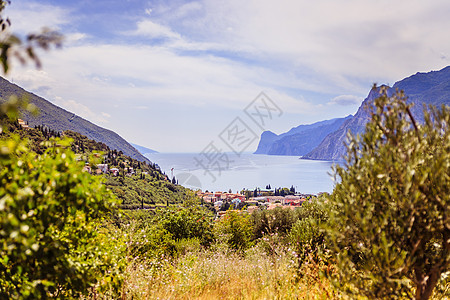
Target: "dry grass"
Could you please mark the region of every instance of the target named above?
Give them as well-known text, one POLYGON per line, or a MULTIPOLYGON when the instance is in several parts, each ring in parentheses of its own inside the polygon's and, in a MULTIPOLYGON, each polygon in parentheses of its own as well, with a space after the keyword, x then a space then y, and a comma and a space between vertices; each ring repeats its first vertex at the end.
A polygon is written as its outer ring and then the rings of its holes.
POLYGON ((123 293, 125 299, 328 299, 333 298, 332 286, 326 281, 320 280, 312 267, 309 273, 299 279, 295 265, 295 255, 288 251, 284 251, 276 255, 266 255, 260 248, 256 247, 247 252, 245 256, 218 250, 214 251, 197 251, 189 252, 174 260, 165 260, 138 262, 131 263, 126 272, 126 278, 123 293))

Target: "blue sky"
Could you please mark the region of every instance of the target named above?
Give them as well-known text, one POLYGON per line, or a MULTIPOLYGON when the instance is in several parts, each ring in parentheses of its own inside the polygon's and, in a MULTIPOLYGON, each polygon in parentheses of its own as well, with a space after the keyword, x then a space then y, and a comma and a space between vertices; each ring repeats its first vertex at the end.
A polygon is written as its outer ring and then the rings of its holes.
MULTIPOLYGON (((263 91, 284 113, 273 119, 262 128, 280 134, 297 125, 354 114, 373 83, 391 84, 415 73, 441 69, 450 64, 450 40, 448 36, 450 5, 448 0, 421 1, 354 0, 282 1, 161 1, 117 0, 46 1, 13 0, 4 13, 13 21, 12 30, 20 35, 45 26, 59 30, 66 36, 63 49, 42 54, 43 70, 16 64, 8 79, 66 109, 74 112, 98 125, 114 130, 129 141, 164 152, 199 152, 212 141, 238 116, 252 127, 243 110, 263 91)), ((247 150, 256 150, 256 141, 247 150)), ((262 129, 253 127, 259 135, 262 129)))

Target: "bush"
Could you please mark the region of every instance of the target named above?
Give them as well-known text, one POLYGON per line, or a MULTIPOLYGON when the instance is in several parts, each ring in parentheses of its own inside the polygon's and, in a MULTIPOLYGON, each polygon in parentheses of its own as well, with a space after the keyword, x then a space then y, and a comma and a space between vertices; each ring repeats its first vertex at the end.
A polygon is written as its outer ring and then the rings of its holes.
POLYGON ((276 209, 270 210, 255 210, 252 214, 252 221, 254 225, 254 240, 262 237, 266 234, 271 234, 276 233, 281 235, 285 235, 289 232, 296 220, 294 212, 291 209, 279 207, 274 208, 276 209))
POLYGON ((230 249, 242 251, 248 248, 251 244, 253 233, 253 226, 250 215, 245 212, 229 211, 218 220, 215 225, 215 232, 219 243, 225 243, 230 249))
POLYGON ((212 223, 213 221, 213 216, 210 211, 209 211, 204 208, 193 203, 188 203, 184 206, 169 207, 159 210, 157 213, 156 221, 161 228, 168 232, 173 238, 176 241, 187 239, 195 238, 199 240, 202 246, 208 246, 212 243, 214 239, 212 223))
POLYGON ((330 229, 340 269, 338 280, 345 283, 344 287, 348 293, 361 293, 371 298, 397 298, 404 297, 420 299, 429 299, 442 274, 448 271, 450 258, 450 181, 450 140, 449 127, 450 115, 448 106, 443 106, 440 110, 430 107, 425 113, 425 122, 421 125, 417 124, 413 117, 402 93, 397 93, 389 98, 386 89, 382 88, 381 95, 370 108, 372 115, 364 134, 359 137, 351 137, 347 147, 346 163, 344 167, 337 166, 335 170, 340 183, 336 185, 331 200, 336 207, 332 215, 333 223, 330 229))
POLYGON ((323 198, 316 198, 311 202, 304 202, 301 208, 296 211, 297 220, 289 233, 288 238, 289 241, 298 255, 299 267, 301 267, 304 261, 310 256, 315 257, 319 257, 325 249, 326 244, 325 241, 325 232, 320 228, 328 222, 328 209, 326 205, 327 198, 321 197, 323 198))
POLYGON ((69 140, 52 140, 47 146, 48 150, 41 156, 27 150, 26 141, 21 141, 18 136, 12 135, 9 139, 0 140, 0 270, 0 298, 24 298, 73 297, 87 291, 89 287, 96 283, 96 277, 105 272, 108 267, 108 256, 99 244, 92 243, 98 236, 98 225, 100 220, 115 204, 114 198, 101 183, 99 178, 82 171, 84 163, 77 161, 73 152, 64 148, 69 146, 69 140))

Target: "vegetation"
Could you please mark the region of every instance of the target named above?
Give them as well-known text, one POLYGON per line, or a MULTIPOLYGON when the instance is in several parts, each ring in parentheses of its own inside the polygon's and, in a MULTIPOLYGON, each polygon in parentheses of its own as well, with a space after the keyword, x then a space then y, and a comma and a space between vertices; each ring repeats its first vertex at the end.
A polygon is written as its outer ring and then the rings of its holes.
MULTIPOLYGON (((444 273, 449 272, 450 250, 450 217, 448 209, 450 205, 450 140, 449 127, 450 115, 449 108, 444 106, 440 110, 430 106, 425 113, 425 122, 421 125, 416 123, 402 93, 398 92, 390 98, 386 91, 383 87, 380 96, 369 109, 373 113, 363 136, 351 137, 347 148, 348 152, 345 167, 336 167, 336 173, 340 180, 330 200, 335 207, 331 215, 332 225, 330 231, 339 268, 338 280, 343 283, 342 289, 351 294, 363 294, 370 298, 405 298, 428 299, 444 273)), ((448 284, 448 278, 442 277, 448 284)))
MULTIPOLYGON (((25 130, 16 122, 19 105, 14 100, 0 104, 0 299, 70 298, 100 299, 222 298, 226 299, 247 298, 293 299, 304 298, 332 299, 347 296, 354 298, 409 298, 424 299, 449 297, 449 278, 450 222, 448 213, 449 201, 449 109, 428 108, 423 126, 416 123, 401 93, 390 97, 384 90, 371 108, 372 116, 364 135, 350 139, 345 167, 335 167, 339 183, 332 194, 310 199, 294 211, 289 208, 256 211, 251 215, 239 209, 229 210, 219 219, 190 192, 169 181, 156 165, 136 160, 73 131, 60 132, 43 127, 25 130), (94 169, 102 162, 118 168, 118 175, 95 175, 85 170, 87 165, 94 169), (118 210, 118 203, 124 208, 143 208, 165 202, 166 206, 151 210, 118 210)), ((0 18, 1 33, 5 38, 0 44, 0 60, 6 73, 11 55, 20 58, 20 41, 6 31, 10 20, 0 18)), ((54 35, 31 35, 25 50, 28 58, 38 63, 33 50, 34 41, 40 47, 47 48, 54 35)), ((295 193, 295 189, 276 189, 277 195, 295 193)), ((8 2, 0 0, 0 13, 8 2)))
POLYGON ((182 186, 172 183, 156 164, 139 161, 123 154, 123 152, 115 150, 111 150, 106 144, 92 140, 79 133, 71 131, 57 132, 45 126, 38 125, 34 128, 23 129, 17 120, 9 121, 5 119, 5 131, 3 134, 5 137, 12 133, 18 134, 23 139, 27 141, 28 148, 38 154, 43 154, 47 147, 47 142, 52 138, 63 136, 71 140, 71 149, 77 155, 77 159, 83 161, 89 165, 94 173, 97 168, 97 164, 108 164, 108 170, 115 168, 118 170, 117 174, 101 173, 100 175, 105 177, 104 183, 113 193, 117 198, 121 200, 120 207, 130 209, 155 207, 157 205, 167 205, 180 203, 190 198, 189 191, 182 186))
POLYGON ((109 267, 110 257, 104 252, 103 245, 92 243, 98 236, 97 228, 102 217, 111 211, 115 203, 114 198, 101 183, 99 179, 81 171, 84 164, 77 162, 74 154, 67 148, 68 144, 66 140, 51 140, 47 150, 41 156, 29 151, 26 145, 18 136, 14 135, 6 140, 0 140, 0 252, 0 294, 1 298, 38 298, 50 296, 59 297, 75 296, 85 291, 96 282, 96 278, 104 274, 109 267))

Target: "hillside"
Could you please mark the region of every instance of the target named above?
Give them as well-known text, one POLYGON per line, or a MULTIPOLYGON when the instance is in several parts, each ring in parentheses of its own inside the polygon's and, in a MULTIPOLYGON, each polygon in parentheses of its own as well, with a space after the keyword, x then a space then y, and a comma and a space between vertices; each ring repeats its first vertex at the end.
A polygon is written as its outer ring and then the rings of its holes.
POLYGON ((10 96, 15 95, 19 97, 24 97, 31 103, 35 105, 39 108, 40 113, 36 116, 24 110, 22 117, 32 127, 39 125, 44 125, 53 130, 60 132, 68 130, 74 131, 98 142, 102 142, 111 148, 122 152, 126 155, 143 162, 149 162, 149 160, 140 153, 124 139, 114 132, 96 125, 82 118, 51 103, 43 98, 29 92, 1 77, 0 78, 0 103, 8 100, 10 96))
POLYGON ((48 147, 48 141, 52 138, 66 137, 72 139, 71 148, 73 152, 77 155, 78 159, 85 162, 85 171, 102 176, 104 184, 113 192, 117 198, 121 200, 120 207, 126 209, 132 209, 144 207, 153 207, 156 205, 164 205, 181 203, 192 196, 190 190, 169 180, 166 175, 162 172, 157 164, 144 162, 134 159, 115 149, 112 149, 103 143, 90 139, 79 133, 72 131, 57 132, 42 126, 24 128, 16 121, 0 120, 2 124, 7 124, 7 130, 0 134, 1 139, 7 138, 12 133, 17 134, 28 141, 28 146, 31 151, 37 154, 43 154, 48 147))
MULTIPOLYGON (((423 119, 423 105, 433 105, 437 106, 446 105, 450 105, 450 66, 438 71, 434 71, 426 73, 418 73, 395 83, 388 91, 388 93, 394 93, 396 89, 403 90, 408 98, 408 102, 415 103, 411 110, 414 116, 420 123, 423 119)), ((302 157, 307 159, 328 160, 340 160, 346 152, 345 144, 347 132, 350 131, 354 134, 362 133, 369 118, 369 114, 364 108, 366 104, 370 104, 378 95, 377 90, 371 90, 368 96, 363 102, 355 115, 335 131, 326 136, 314 150, 302 157)))
POLYGON ((269 131, 263 132, 257 149, 254 154, 283 155, 296 155, 301 156, 306 154, 319 145, 322 140, 330 133, 339 128, 350 116, 344 118, 340 118, 322 121, 307 125, 301 125, 293 128, 287 132, 279 135, 277 135, 269 131))

